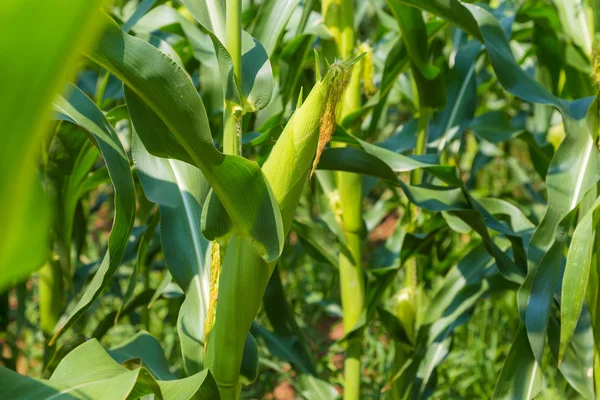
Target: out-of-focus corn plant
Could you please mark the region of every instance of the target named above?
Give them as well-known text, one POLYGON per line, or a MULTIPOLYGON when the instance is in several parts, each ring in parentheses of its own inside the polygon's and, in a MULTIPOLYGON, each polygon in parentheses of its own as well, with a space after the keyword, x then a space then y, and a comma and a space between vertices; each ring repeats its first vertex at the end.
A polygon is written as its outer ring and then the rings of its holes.
POLYGON ((0 399, 103 398, 225 399, 256 398, 358 399, 487 398, 596 398, 600 377, 598 285, 598 106, 600 19, 597 1, 577 0, 462 2, 458 0, 174 0, 54 1, 24 0, 0 5, 2 73, 0 77, 0 120, 5 128, 0 155, 0 214, 6 234, 0 244, 0 399))

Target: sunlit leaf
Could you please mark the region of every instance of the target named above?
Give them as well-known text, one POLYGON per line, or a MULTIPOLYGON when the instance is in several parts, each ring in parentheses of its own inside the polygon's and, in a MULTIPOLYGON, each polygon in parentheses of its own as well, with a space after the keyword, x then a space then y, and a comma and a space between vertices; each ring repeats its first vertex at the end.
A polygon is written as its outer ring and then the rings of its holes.
POLYGON ((56 92, 61 89, 65 77, 74 72, 78 51, 94 39, 98 26, 98 10, 101 0, 75 3, 69 0, 60 0, 53 2, 27 0, 18 2, 3 2, 0 6, 0 33, 5 39, 0 46, 0 53, 7 56, 2 58, 4 63, 0 80, 0 120, 5 131, 0 152, 0 218, 7 233, 11 232, 0 244, 0 292, 20 280, 24 279, 33 271, 41 266, 48 256, 49 206, 42 193, 35 166, 47 127, 52 101, 56 92))

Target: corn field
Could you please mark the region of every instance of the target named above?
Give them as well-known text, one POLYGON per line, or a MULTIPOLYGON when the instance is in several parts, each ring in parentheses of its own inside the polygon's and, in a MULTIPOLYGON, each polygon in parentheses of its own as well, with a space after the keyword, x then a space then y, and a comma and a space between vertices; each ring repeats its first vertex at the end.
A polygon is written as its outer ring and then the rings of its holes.
POLYGON ((429 399, 600 399, 600 104, 600 0, 287 0, 4 0, 0 2, 0 311, 0 399, 288 400, 429 399))

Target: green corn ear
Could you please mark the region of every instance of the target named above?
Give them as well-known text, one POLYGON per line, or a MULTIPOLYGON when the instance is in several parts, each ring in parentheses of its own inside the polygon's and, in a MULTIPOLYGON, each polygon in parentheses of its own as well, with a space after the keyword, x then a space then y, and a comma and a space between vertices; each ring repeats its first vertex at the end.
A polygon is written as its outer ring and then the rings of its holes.
POLYGON ((399 291, 393 300, 396 316, 403 326, 408 337, 414 343, 416 339, 415 335, 417 330, 415 329, 416 319, 417 289, 410 287, 405 287, 399 291))
POLYGON ((350 81, 353 67, 362 57, 362 55, 351 59, 334 62, 323 79, 314 86, 309 95, 302 105, 292 116, 274 147, 269 157, 262 168, 281 210, 285 233, 289 230, 302 188, 308 175, 314 171, 325 146, 335 131, 336 123, 336 110, 350 81))

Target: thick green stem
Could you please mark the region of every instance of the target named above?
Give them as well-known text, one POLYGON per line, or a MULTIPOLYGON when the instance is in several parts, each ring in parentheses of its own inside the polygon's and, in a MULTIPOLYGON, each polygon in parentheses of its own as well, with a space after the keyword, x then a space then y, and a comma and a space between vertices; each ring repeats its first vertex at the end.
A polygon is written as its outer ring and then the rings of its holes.
MULTIPOLYGON (((429 109, 420 102, 420 113, 418 123, 417 143, 414 152, 415 155, 421 155, 426 154, 428 139, 429 113, 430 113, 429 109)), ((405 286, 416 289, 418 286, 418 268, 416 258, 407 261, 405 268, 405 286)), ((411 182, 414 186, 422 183, 423 170, 417 169, 412 172, 411 182)), ((410 230, 414 230, 417 224, 418 208, 412 204, 412 217, 410 230)))
POLYGON ((354 0, 322 0, 322 13, 326 24, 334 39, 337 46, 337 55, 342 58, 353 54, 355 45, 354 16, 354 0))
POLYGON ((39 298, 40 320, 40 327, 43 333, 49 337, 51 337, 62 312, 64 292, 62 278, 62 273, 59 262, 54 261, 50 261, 40 269, 39 278, 39 298))
MULTIPOLYGON (((428 140, 429 120, 430 110, 420 102, 419 116, 418 123, 418 130, 416 146, 414 152, 415 155, 422 155, 426 154, 428 140)), ((423 173, 421 169, 417 169, 413 171, 412 178, 412 184, 415 185, 422 183, 422 175, 423 173)))
POLYGON ((216 317, 208 338, 205 355, 205 367, 210 369, 219 387, 221 399, 226 400, 234 400, 239 399, 241 387, 240 378, 240 371, 246 339, 242 332, 248 332, 258 310, 273 267, 264 262, 246 239, 242 239, 234 235, 228 245, 222 264, 222 272, 220 276, 218 296, 216 300, 216 317))
MULTIPOLYGON (((344 330, 346 334, 351 331, 359 321, 365 307, 365 289, 364 278, 360 260, 362 247, 362 239, 359 230, 355 232, 349 231, 346 222, 353 214, 343 207, 351 201, 342 201, 343 215, 346 230, 345 234, 348 247, 354 259, 341 255, 339 259, 340 283, 341 288, 344 330)), ((347 342, 347 351, 344 366, 344 399, 360 399, 361 370, 362 334, 356 335, 347 342)), ((344 197, 342 188, 352 183, 353 176, 341 177, 340 184, 341 199, 344 197)), ((354 199, 354 204, 361 204, 360 197, 354 199)), ((361 189, 360 183, 357 189, 361 189)))
POLYGON ((226 37, 226 47, 231 57, 233 65, 235 79, 238 90, 241 92, 242 82, 242 58, 241 54, 242 32, 242 7, 241 0, 226 0, 226 7, 227 28, 226 37))
MULTIPOLYGON (((347 245, 352 255, 351 259, 340 252, 339 263, 342 309, 344 316, 344 329, 346 333, 352 331, 360 319, 365 307, 365 287, 363 271, 361 267, 362 253, 362 177, 357 174, 345 172, 337 172, 337 182, 341 205, 343 226, 347 245)), ((333 35, 337 46, 337 56, 344 58, 353 54, 356 43, 354 27, 354 0, 328 0, 322 2, 323 12, 326 23, 333 35)), ((362 335, 355 335, 347 344, 347 350, 344 368, 344 400, 352 400, 360 398, 362 335)), ((360 68, 355 68, 348 88, 338 114, 338 122, 342 122, 345 117, 358 109, 361 102, 360 79, 360 68)))
MULTIPOLYGON (((362 175, 345 172, 338 172, 337 179, 345 238, 347 246, 351 253, 352 260, 341 252, 339 258, 339 267, 344 329, 345 333, 352 331, 360 319, 365 307, 365 288, 364 277, 361 265, 362 253, 362 175)), ((361 370, 362 334, 354 336, 347 344, 347 351, 344 366, 344 400, 360 399, 361 370)))
MULTIPOLYGON (((254 257, 257 263, 263 261, 252 253, 241 259, 240 255, 247 251, 247 243, 238 241, 234 237, 229 244, 230 249, 217 272, 211 275, 211 296, 209 308, 215 315, 214 320, 208 322, 205 343, 205 367, 210 369, 218 385, 221 399, 226 400, 238 400, 241 395, 240 369, 245 340, 240 342, 239 325, 245 326, 249 329, 258 308, 250 299, 245 305, 247 310, 241 309, 235 299, 237 294, 241 294, 245 299, 253 296, 243 296, 244 290, 243 283, 253 282, 253 272, 243 268, 254 257), (222 274, 224 267, 227 271, 222 274)), ((227 31, 226 36, 226 47, 232 59, 234 77, 238 92, 241 96, 242 82, 242 5, 241 0, 226 0, 227 31)), ((241 155, 242 115, 242 104, 230 104, 226 102, 224 109, 224 121, 223 150, 225 154, 241 155)), ((220 256, 215 259, 213 253, 213 262, 221 263, 220 256)), ((215 241, 214 246, 218 246, 215 241)))
POLYGON ((224 130, 223 152, 226 154, 241 155, 241 111, 233 111, 228 107, 226 105, 224 113, 224 119, 225 123, 224 130))
POLYGON ((362 372, 361 360, 362 348, 362 334, 361 336, 348 340, 346 354, 344 365, 344 399, 360 399, 360 388, 362 372))
MULTIPOLYGON (((242 85, 242 54, 241 49, 242 41, 241 37, 242 29, 242 21, 241 17, 242 11, 242 7, 241 0, 227 0, 226 5, 227 28, 226 37, 226 47, 232 59, 234 77, 238 92, 241 93, 242 85)), ((224 108, 224 135, 223 150, 225 154, 241 155, 241 119, 242 115, 241 108, 237 107, 242 105, 236 105, 226 104, 224 108)))

